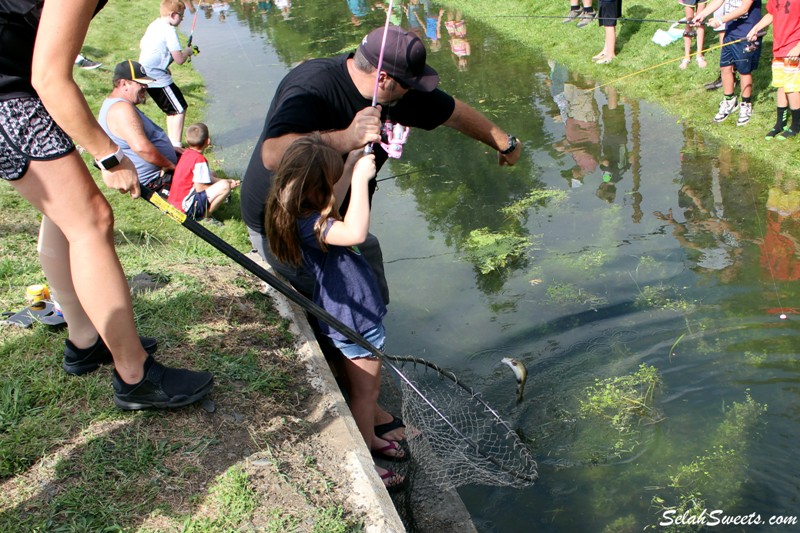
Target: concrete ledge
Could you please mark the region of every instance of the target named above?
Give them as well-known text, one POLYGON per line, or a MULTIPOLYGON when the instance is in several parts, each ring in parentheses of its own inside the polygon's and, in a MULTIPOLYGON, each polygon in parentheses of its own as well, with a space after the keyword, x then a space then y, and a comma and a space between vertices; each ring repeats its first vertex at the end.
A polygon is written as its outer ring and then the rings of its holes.
MULTIPOLYGON (((309 382, 321 397, 309 418, 313 421, 325 421, 317 424, 321 439, 335 443, 334 448, 344 452, 337 462, 347 473, 348 498, 350 506, 365 514, 366 519, 365 528, 369 533, 400 533, 406 531, 391 499, 375 469, 372 457, 367 448, 335 380, 301 308, 265 283, 265 292, 271 296, 280 315, 291 322, 292 333, 298 337, 298 355, 306 367, 309 382)), ((247 256, 274 274, 273 270, 255 253, 251 252, 247 256)))

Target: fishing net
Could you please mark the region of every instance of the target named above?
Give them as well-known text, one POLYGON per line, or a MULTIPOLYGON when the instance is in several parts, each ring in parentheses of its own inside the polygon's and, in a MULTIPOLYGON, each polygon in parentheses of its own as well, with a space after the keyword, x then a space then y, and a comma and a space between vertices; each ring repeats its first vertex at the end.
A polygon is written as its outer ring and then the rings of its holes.
POLYGON ((419 435, 410 437, 407 441, 414 469, 423 472, 427 481, 443 489, 452 489, 463 485, 478 484, 495 486, 522 487, 532 485, 538 477, 537 464, 515 431, 472 389, 459 381, 455 375, 425 360, 407 356, 385 356, 390 366, 398 375, 400 382, 402 416, 409 432, 419 431, 419 435))

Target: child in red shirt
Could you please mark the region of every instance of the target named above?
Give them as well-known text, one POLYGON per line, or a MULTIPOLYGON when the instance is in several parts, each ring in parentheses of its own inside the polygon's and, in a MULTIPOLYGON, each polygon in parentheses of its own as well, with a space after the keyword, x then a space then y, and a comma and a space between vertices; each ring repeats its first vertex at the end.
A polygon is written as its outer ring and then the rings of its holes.
POLYGON ((777 120, 775 125, 766 135, 765 140, 775 139, 782 141, 790 138, 800 133, 800 75, 800 3, 795 0, 768 0, 767 5, 768 12, 750 31, 747 36, 749 42, 758 40, 757 32, 773 23, 773 43, 772 86, 777 88, 777 120), (791 126, 787 127, 787 116, 791 113, 791 126))
POLYGON ((240 184, 240 180, 226 179, 219 179, 210 168, 208 162, 203 153, 210 143, 210 138, 207 126, 202 123, 195 123, 188 127, 186 133, 186 140, 188 147, 181 156, 175 168, 169 195, 167 199, 170 204, 179 209, 193 219, 201 219, 206 218, 210 221, 215 221, 209 215, 228 197, 232 189, 240 184))

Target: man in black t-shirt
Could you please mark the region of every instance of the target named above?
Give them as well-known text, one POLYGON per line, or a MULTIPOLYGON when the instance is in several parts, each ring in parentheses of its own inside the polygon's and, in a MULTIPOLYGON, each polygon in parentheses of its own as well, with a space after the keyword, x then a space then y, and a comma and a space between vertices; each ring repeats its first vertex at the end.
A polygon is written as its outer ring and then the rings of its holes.
MULTIPOLYGON (((271 253, 265 233, 265 204, 271 184, 272 176, 288 146, 299 137, 316 131, 345 158, 349 152, 372 143, 379 170, 388 157, 381 145, 381 127, 387 119, 394 124, 431 130, 443 124, 453 128, 499 151, 499 165, 514 165, 520 156, 521 145, 516 138, 508 134, 474 109, 436 88, 439 78, 435 70, 426 65, 426 50, 421 40, 414 33, 390 25, 386 35, 381 71, 377 70, 384 32, 382 26, 366 36, 356 52, 332 58, 310 60, 296 67, 279 84, 241 185, 241 209, 253 246, 274 269, 288 279, 296 289, 310 298, 314 288, 315 278, 301 269, 283 264, 271 253), (372 106, 373 95, 378 105, 372 106)), ((388 288, 383 270, 382 254, 377 239, 371 233, 359 248, 375 272, 385 303, 389 302, 388 288)), ((405 438, 403 422, 378 407, 375 423, 377 436, 393 441, 405 438)), ((334 363, 341 359, 338 351, 318 331, 316 320, 309 317, 321 348, 334 363)), ((341 210, 344 215, 349 198, 344 198, 341 210)), ((375 180, 370 182, 370 198, 375 189, 375 180)))
MULTIPOLYGON (((332 58, 310 60, 296 67, 280 82, 268 112, 263 130, 257 142, 241 185, 241 206, 243 219, 248 227, 252 243, 261 256, 303 293, 312 295, 314 280, 299 269, 282 264, 270 252, 264 229, 265 205, 274 171, 287 148, 296 138, 319 131, 325 141, 342 153, 343 158, 352 150, 374 143, 377 168, 381 168, 388 156, 380 145, 382 124, 387 120, 404 126, 431 130, 442 125, 451 127, 499 151, 499 165, 513 165, 522 153, 520 143, 473 108, 436 88, 439 80, 437 72, 426 64, 426 51, 423 43, 416 35, 397 26, 389 26, 386 37, 381 72, 376 71, 385 28, 378 28, 365 37, 356 52, 332 58), (377 87, 377 106, 372 107, 372 97, 377 87)), ((376 238, 370 234, 367 242, 359 247, 375 270, 387 304, 388 294, 379 245, 376 238)), ((370 196, 374 192, 375 180, 370 183, 370 196)), ((342 211, 346 210, 348 198, 344 199, 342 211)))

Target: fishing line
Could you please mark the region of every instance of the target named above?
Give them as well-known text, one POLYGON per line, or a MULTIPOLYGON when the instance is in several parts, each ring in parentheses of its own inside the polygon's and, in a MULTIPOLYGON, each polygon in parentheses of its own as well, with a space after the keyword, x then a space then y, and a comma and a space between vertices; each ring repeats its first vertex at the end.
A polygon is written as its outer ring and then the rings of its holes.
MULTIPOLYGON (((649 22, 660 23, 683 24, 687 23, 686 19, 677 20, 659 19, 633 18, 621 17, 593 17, 593 20, 608 20, 636 22, 649 22)), ((565 16, 548 16, 526 15, 495 15, 488 18, 524 18, 547 19, 558 19, 563 20, 565 16)))
MULTIPOLYGON (((626 75, 586 90, 585 91, 590 92, 595 90, 618 82, 653 69, 672 63, 679 61, 685 58, 685 54, 681 56, 663 62, 653 66, 647 67, 626 75)), ((709 47, 702 52, 710 51, 741 42, 747 40, 747 37, 709 47)), ((763 37, 766 33, 766 31, 757 33, 759 37, 763 37)), ((700 52, 692 52, 689 57, 695 56, 700 52)))

